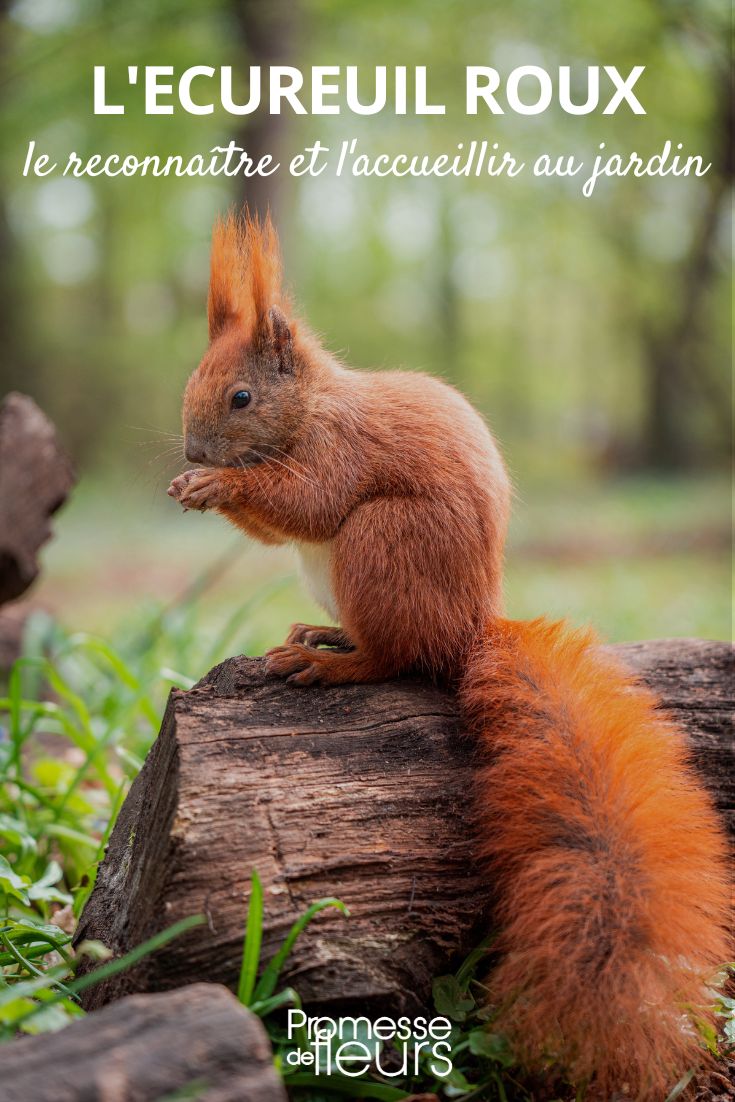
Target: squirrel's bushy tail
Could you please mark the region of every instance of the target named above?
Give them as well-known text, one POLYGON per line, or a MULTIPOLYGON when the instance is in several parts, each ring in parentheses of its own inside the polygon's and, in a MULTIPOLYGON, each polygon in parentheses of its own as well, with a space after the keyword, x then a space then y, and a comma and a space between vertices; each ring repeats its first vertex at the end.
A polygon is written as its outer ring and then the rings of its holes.
POLYGON ((482 742, 477 797, 485 854, 498 886, 501 959, 489 982, 493 1001, 500 1009, 498 1023, 532 1067, 555 1062, 577 1083, 592 1079, 604 1099, 623 1088, 629 1096, 661 1101, 683 1072, 703 1061, 696 1019, 712 1021, 709 982, 726 958, 727 874, 724 837, 709 798, 689 764, 683 736, 658 708, 656 698, 602 650, 591 632, 569 631, 562 623, 493 621, 469 662, 461 690, 463 717, 482 742))

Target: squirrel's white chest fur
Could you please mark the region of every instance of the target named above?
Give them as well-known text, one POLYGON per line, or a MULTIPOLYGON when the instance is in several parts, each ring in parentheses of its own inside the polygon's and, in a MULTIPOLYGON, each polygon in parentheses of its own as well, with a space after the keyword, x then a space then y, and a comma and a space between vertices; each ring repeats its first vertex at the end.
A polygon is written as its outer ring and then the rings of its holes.
POLYGON ((339 622, 339 615, 332 587, 331 564, 332 543, 328 542, 318 544, 298 542, 294 545, 299 556, 301 572, 308 590, 311 595, 328 613, 335 621, 339 622))

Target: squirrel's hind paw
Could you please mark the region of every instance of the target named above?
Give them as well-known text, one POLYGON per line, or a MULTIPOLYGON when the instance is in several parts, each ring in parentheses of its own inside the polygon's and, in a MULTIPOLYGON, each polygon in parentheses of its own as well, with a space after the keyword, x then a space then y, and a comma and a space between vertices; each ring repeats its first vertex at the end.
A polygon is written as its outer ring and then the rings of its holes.
POLYGON ((344 631, 337 627, 329 626, 317 626, 300 623, 292 624, 284 645, 301 643, 311 647, 325 646, 346 649, 352 649, 353 645, 344 631))
POLYGON ((317 653, 315 649, 296 643, 273 648, 267 652, 265 666, 267 674, 283 677, 301 684, 308 684, 318 679, 318 671, 314 660, 317 653))

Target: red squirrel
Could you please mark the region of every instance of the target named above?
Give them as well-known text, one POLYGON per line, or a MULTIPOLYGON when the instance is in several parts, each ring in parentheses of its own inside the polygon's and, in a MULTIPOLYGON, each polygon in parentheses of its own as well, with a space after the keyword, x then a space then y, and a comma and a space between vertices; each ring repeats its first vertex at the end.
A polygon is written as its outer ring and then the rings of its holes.
POLYGON ((270 221, 230 215, 214 229, 208 304, 209 347, 186 387, 183 412, 186 459, 197 466, 174 479, 168 492, 188 509, 215 509, 250 536, 266 544, 295 543, 313 594, 340 627, 295 624, 283 645, 267 652, 267 671, 300 685, 375 681, 414 671, 457 687, 464 724, 481 745, 476 798, 483 839, 480 855, 499 887, 500 962, 488 981, 490 1001, 501 1008, 492 1028, 505 1030, 529 1068, 559 1066, 576 1085, 593 1081, 604 1099, 622 1088, 635 1098, 661 1101, 680 1075, 704 1060, 696 1022, 712 1022, 710 983, 727 957, 727 872, 723 834, 710 800, 689 763, 683 736, 658 709, 656 698, 602 651, 592 633, 545 621, 518 622, 503 618, 502 568, 510 498, 509 480, 496 443, 482 418, 456 390, 437 379, 405 371, 350 371, 325 349, 294 313, 282 287, 278 242, 270 221))

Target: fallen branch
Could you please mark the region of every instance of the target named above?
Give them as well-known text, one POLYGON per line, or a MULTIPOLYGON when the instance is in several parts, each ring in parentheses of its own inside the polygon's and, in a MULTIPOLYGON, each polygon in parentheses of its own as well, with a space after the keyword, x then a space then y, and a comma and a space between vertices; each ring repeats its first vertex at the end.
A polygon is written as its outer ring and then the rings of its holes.
POLYGON ((170 993, 132 996, 76 1022, 57 1033, 16 1040, 0 1048, 2 1067, 2 1102, 86 1102, 91 1099, 145 1102, 193 1098, 205 1102, 286 1102, 286 1094, 273 1065, 270 1044, 260 1021, 237 1002, 233 995, 216 984, 197 984, 170 993))

